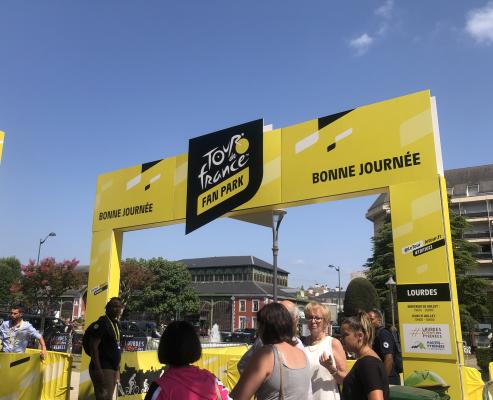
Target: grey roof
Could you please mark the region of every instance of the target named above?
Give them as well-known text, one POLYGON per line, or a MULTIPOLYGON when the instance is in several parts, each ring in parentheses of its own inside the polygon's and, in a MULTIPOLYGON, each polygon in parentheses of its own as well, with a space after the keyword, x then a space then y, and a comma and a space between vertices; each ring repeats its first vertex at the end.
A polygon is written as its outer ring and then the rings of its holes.
MULTIPOLYGON (((244 296, 248 296, 273 297, 273 288, 272 284, 267 284, 250 281, 245 282, 193 282, 192 285, 199 295, 228 296, 234 295, 235 297, 244 296)), ((291 293, 285 292, 282 287, 278 287, 278 297, 282 299, 293 299, 296 297, 291 293)))
POLYGON ((379 208, 384 204, 388 202, 389 202, 389 194, 387 193, 381 193, 368 209, 368 212, 376 208, 379 208))
MULTIPOLYGON (((311 300, 314 300, 320 302, 324 302, 331 299, 338 299, 339 297, 339 292, 335 291, 331 291, 318 295, 320 296, 309 296, 311 300)), ((340 299, 344 299, 346 292, 347 291, 341 291, 340 294, 340 299)))
POLYGON ((465 193, 467 185, 475 184, 479 184, 479 191, 483 193, 493 192, 493 163, 488 165, 476 166, 472 167, 453 169, 445 171, 445 176, 448 188, 454 187, 454 194, 465 193))
MULTIPOLYGON (((220 257, 209 257, 203 258, 183 259, 177 261, 187 265, 188 269, 201 268, 235 267, 244 266, 255 266, 272 271, 274 266, 254 256, 222 256, 220 257)), ((278 271, 289 275, 289 272, 278 267, 278 271)))
POLYGON ((77 265, 74 270, 75 272, 84 273, 88 273, 89 271, 89 265, 77 265))
POLYGON ((87 285, 82 285, 81 287, 77 288, 70 289, 66 291, 62 294, 62 297, 73 297, 78 296, 84 293, 87 289, 87 285))
MULTIPOLYGON (((481 193, 489 192, 493 192, 493 164, 488 165, 452 169, 444 171, 447 187, 450 188, 454 187, 454 194, 460 195, 466 192, 466 185, 479 184, 479 188, 481 193)), ((369 208, 368 212, 374 209, 379 209, 383 204, 388 203, 390 199, 388 193, 381 193, 369 208)))

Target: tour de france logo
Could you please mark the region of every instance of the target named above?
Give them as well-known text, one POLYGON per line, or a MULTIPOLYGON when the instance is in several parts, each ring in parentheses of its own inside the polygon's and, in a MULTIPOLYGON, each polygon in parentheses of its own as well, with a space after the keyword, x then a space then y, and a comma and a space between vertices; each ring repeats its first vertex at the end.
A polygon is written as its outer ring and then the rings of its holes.
POLYGON ((189 141, 186 234, 191 232, 245 203, 253 197, 260 187, 263 175, 263 120, 260 119, 195 138, 189 141))

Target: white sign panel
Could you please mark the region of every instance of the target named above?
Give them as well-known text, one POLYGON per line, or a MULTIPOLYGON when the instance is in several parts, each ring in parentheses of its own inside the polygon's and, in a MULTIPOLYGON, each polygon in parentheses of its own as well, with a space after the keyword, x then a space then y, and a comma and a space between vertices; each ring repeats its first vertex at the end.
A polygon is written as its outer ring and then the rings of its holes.
POLYGON ((433 354, 451 354, 451 347, 449 325, 447 324, 403 324, 404 348, 406 353, 433 354))

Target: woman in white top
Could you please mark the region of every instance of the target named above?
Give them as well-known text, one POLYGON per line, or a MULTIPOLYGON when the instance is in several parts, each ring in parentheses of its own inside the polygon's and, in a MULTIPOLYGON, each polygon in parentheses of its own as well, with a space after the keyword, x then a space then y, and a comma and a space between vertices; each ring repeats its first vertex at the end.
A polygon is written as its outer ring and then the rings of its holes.
POLYGON ((310 332, 310 336, 306 338, 305 351, 310 363, 313 400, 336 400, 340 399, 338 384, 342 382, 348 372, 347 363, 345 352, 340 341, 327 335, 327 333, 331 318, 330 312, 327 307, 317 302, 310 302, 305 308, 305 316, 310 332))

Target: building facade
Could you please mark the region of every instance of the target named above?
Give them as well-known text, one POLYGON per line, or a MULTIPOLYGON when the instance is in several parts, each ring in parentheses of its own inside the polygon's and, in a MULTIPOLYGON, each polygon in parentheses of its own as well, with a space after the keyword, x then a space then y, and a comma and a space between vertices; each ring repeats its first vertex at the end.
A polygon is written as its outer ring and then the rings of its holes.
MULTIPOLYGON (((221 331, 230 331, 248 328, 257 328, 256 313, 263 305, 272 301, 273 297, 273 265, 253 256, 226 256, 224 257, 215 257, 186 259, 178 260, 187 266, 192 276, 192 284, 200 299, 200 322, 205 331, 217 323, 221 331)), ((288 287, 288 271, 278 267, 278 300, 288 299, 296 302, 295 291, 288 287)))

